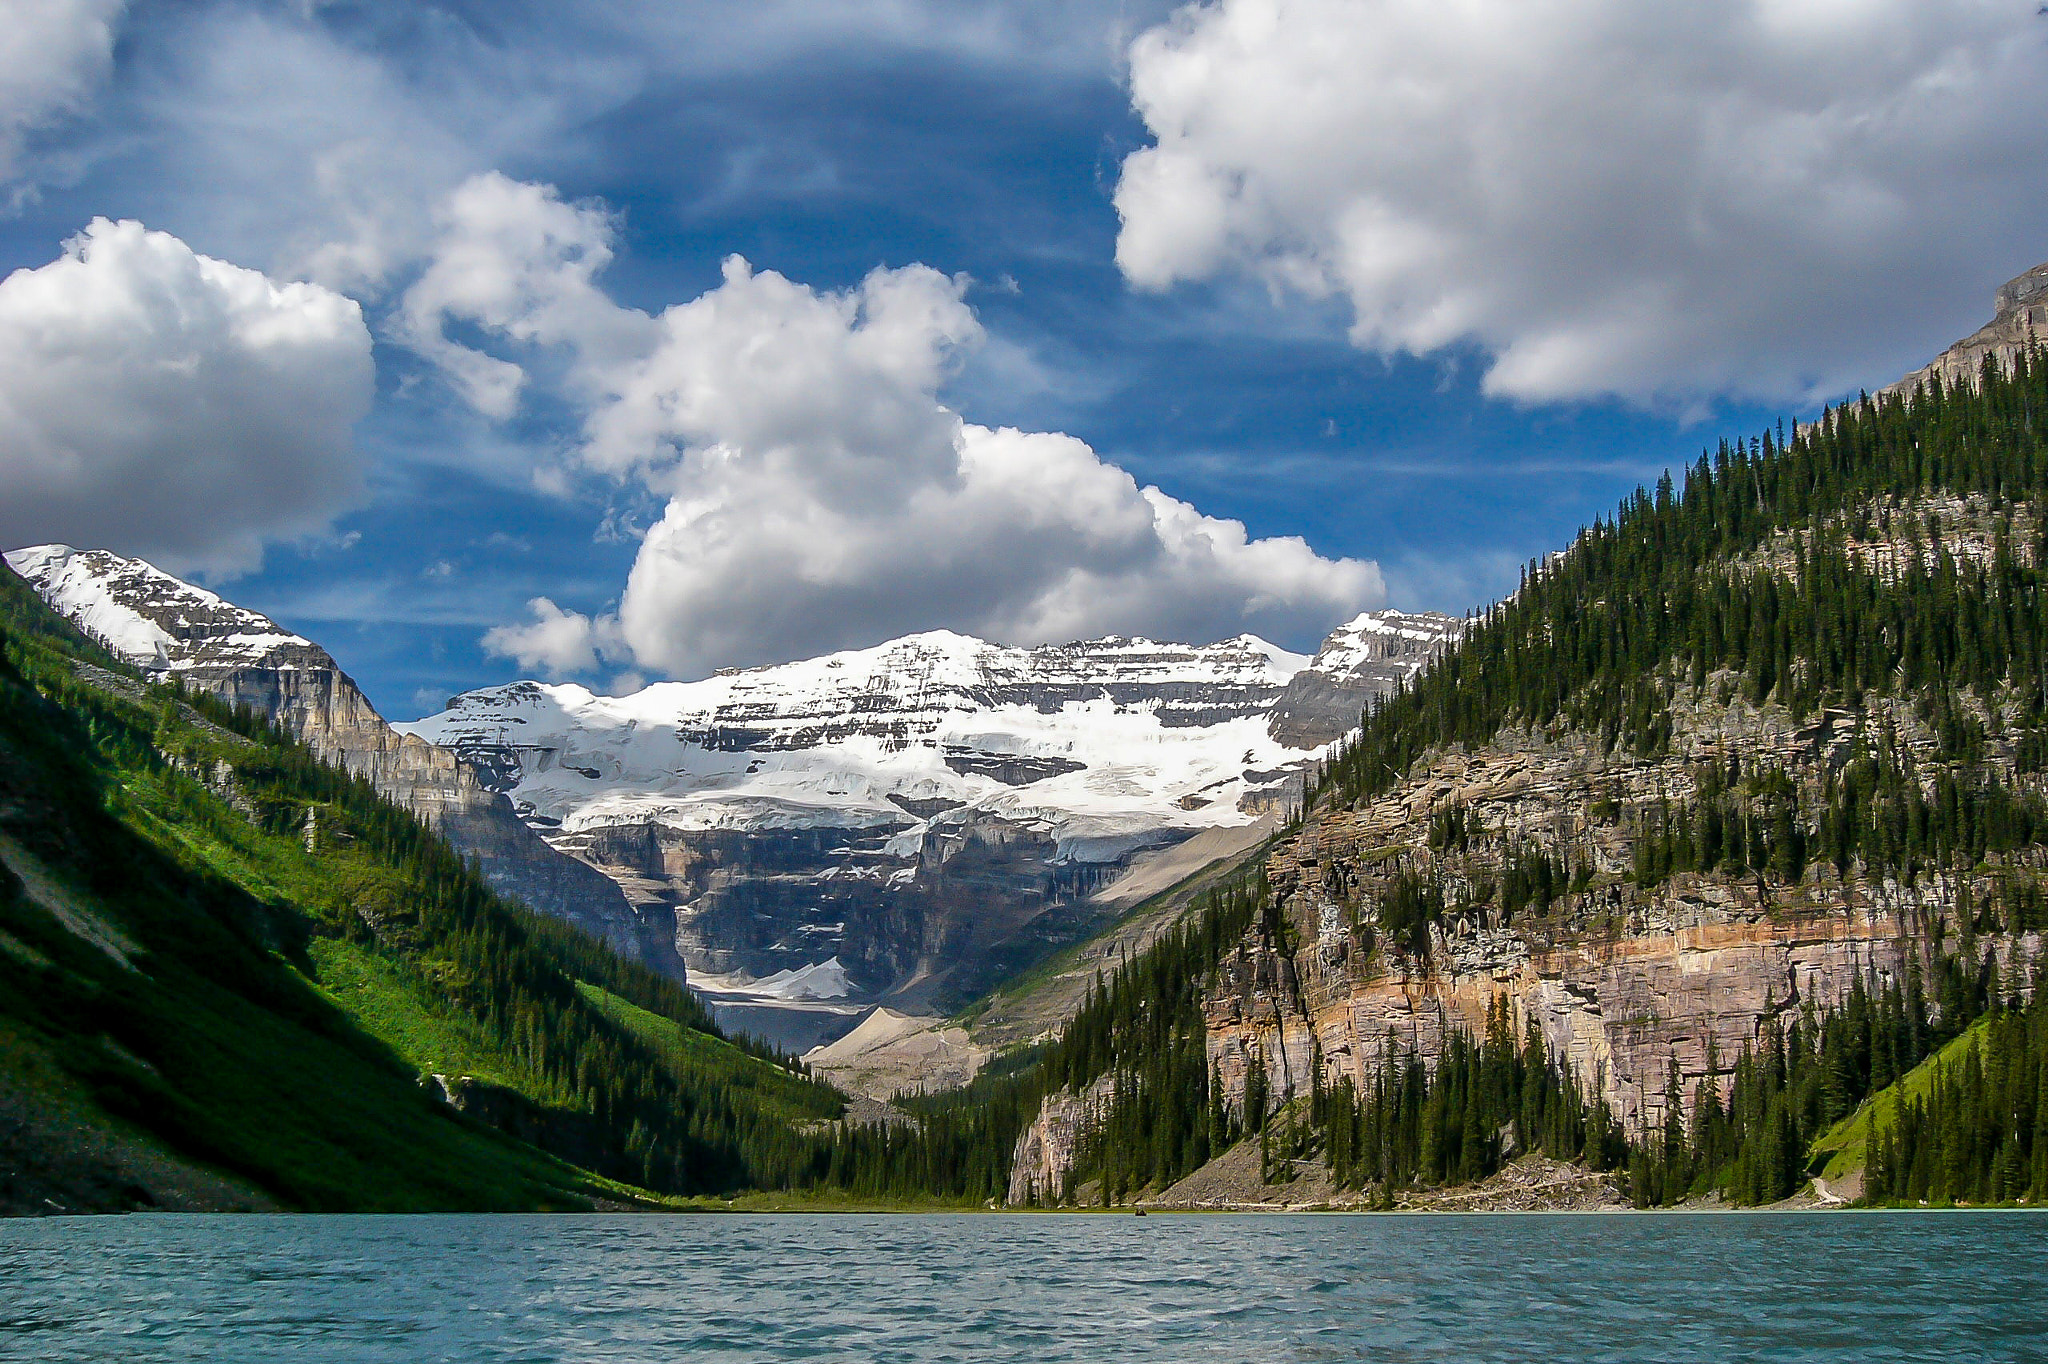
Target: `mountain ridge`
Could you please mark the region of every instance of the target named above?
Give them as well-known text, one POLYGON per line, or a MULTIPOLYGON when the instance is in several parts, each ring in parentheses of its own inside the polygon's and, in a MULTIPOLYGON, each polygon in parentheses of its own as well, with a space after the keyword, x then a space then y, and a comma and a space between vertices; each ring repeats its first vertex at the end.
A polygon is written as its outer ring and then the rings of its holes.
POLYGON ((494 887, 541 910, 580 924, 678 978, 686 972, 681 961, 633 915, 622 893, 599 873, 551 848, 516 817, 509 804, 456 755, 390 727, 326 649, 263 616, 137 560, 103 551, 48 545, 10 551, 5 559, 55 610, 126 661, 154 677, 171 679, 275 718, 317 751, 416 813, 479 863, 494 887))
MULTIPOLYGON (((1539 1137, 1553 1156, 1614 1168, 1640 1205, 1704 1197, 1772 1203, 1804 1183, 1807 1144, 1987 1012, 2018 1020, 2048 962, 2048 682, 2043 682, 2048 531, 2048 358, 2035 342, 1996 352, 2048 280, 2041 267, 2001 291, 1997 324, 1944 354, 1960 366, 1830 410, 1820 421, 1716 450, 1595 522, 1366 723, 1330 762, 1299 823, 1282 832, 1199 953, 1192 939, 1133 961, 1134 978, 1184 981, 1181 1020, 1165 1024, 1115 974, 1089 1003, 1089 1029, 1014 1147, 1011 1201, 1130 1192, 1186 1174, 1187 1153, 1255 1132, 1267 1183, 1326 1161, 1361 1200, 1424 1181, 1478 1177, 1539 1137), (1521 1054, 1549 1116, 1464 1087, 1521 1054)), ((1979 1123, 1984 1145, 1934 1188, 2022 1191, 2048 1167, 2031 1116, 1979 1123)), ((1894 1166, 1885 1197, 1928 1186, 1925 1174, 1894 1166)))
POLYGON ((762 977, 836 958, 850 971, 851 997, 917 1010, 958 1005, 1046 950, 1080 940, 1113 915, 1089 900, 1137 855, 1212 828, 1252 824, 1294 801, 1319 745, 1308 741, 1406 681, 1425 655, 1464 627, 1455 617, 1367 612, 1325 643, 1325 666, 1248 635, 1200 647, 1125 637, 1020 648, 937 630, 789 664, 723 671, 697 682, 657 682, 626 697, 601 697, 578 685, 521 682, 459 694, 444 712, 400 727, 464 755, 552 841, 614 874, 646 917, 668 908, 693 971, 734 979, 762 977), (1289 717, 1293 746, 1274 737, 1274 715, 1312 674, 1318 687, 1289 717))
POLYGON ((133 559, 48 545, 10 556, 51 604, 139 666, 270 714, 422 814, 474 856, 500 889, 578 922, 672 975, 705 974, 729 1022, 794 1027, 776 1040, 801 1049, 879 1000, 916 1010, 956 1006, 1044 953, 1087 936, 1116 913, 1090 900, 1136 857, 1208 829, 1253 824, 1296 801, 1308 762, 1378 696, 1399 688, 1465 622, 1431 613, 1367 612, 1335 631, 1312 658, 1247 635, 1199 646, 1124 637, 1018 648, 939 629, 795 663, 723 671, 695 682, 657 682, 630 696, 602 697, 574 683, 516 682, 459 693, 441 714, 388 726, 324 649, 272 621, 133 559), (747 983, 837 960, 850 972, 843 1002, 746 1013, 747 983))

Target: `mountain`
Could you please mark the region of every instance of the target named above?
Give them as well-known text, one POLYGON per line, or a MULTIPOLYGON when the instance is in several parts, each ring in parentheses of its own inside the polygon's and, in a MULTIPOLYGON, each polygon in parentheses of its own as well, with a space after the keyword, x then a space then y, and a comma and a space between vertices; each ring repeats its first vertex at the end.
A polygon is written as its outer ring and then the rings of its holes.
POLYGON ((553 849, 516 816, 508 802, 455 755, 389 726, 325 649, 261 616, 139 561, 108 552, 48 544, 9 552, 5 560, 58 612, 134 667, 277 719, 324 757, 371 782, 381 793, 418 814, 466 855, 476 858, 494 889, 577 924, 680 979, 685 972, 672 938, 649 932, 614 884, 594 869, 553 849))
POLYGON ((1259 1135, 1258 1186, 1306 1167, 1370 1200, 1480 1176, 1531 1148, 1614 1173, 1637 1203, 1779 1200, 1825 1164, 1856 1193, 1840 1138, 1808 1146, 1990 1015, 1982 1061, 1955 1062, 1949 1107, 1865 1122, 1875 1196, 2039 1197, 2048 1192, 2048 1155, 2030 1086, 2043 1045, 2035 987, 2048 947, 2048 355, 2023 341, 2048 279, 2044 266, 1999 291, 1999 318, 1906 386, 1831 410, 1819 422, 1721 447, 1589 527, 1348 738, 1259 868, 1092 994, 1026 1090, 1044 1099, 1013 1151, 1012 1198, 1158 1194, 1244 1132, 1259 1135))
POLYGON ((1344 737, 1359 725, 1361 715, 1376 702, 1402 690, 1449 645, 1461 637, 1466 622, 1436 613, 1412 613, 1389 610, 1364 613, 1331 633, 1308 665, 1293 675, 1269 711, 1268 728, 1275 740, 1288 748, 1320 748, 1344 737))
POLYGON ((1202 647, 1119 638, 1023 650, 938 631, 841 654, 603 698, 577 686, 522 682, 462 694, 437 716, 388 726, 325 649, 261 616, 132 558, 45 545, 7 556, 53 607, 136 666, 276 717, 317 749, 420 814, 480 865, 496 889, 579 924, 669 975, 692 975, 729 1021, 799 1049, 847 1030, 876 1001, 917 1011, 958 1006, 1052 950, 1087 938, 1123 911, 1115 884, 1140 861, 1208 829, 1254 827, 1291 807, 1313 757, 1464 628, 1457 617, 1371 611, 1339 628, 1310 659, 1248 636, 1202 647), (810 973, 801 999, 786 984, 792 973, 810 973))
POLYGON ((154 681, 56 616, 12 570, 0 566, 0 1214, 129 1209, 554 1209, 795 1182, 822 1163, 826 1148, 801 1128, 837 1117, 839 1098, 763 1055, 725 1041, 688 991, 567 924, 503 899, 422 822, 266 720, 204 692, 154 681))
POLYGON ((1917 389, 1937 379, 1946 385, 1976 383, 1988 358, 2009 371, 2019 355, 2031 345, 2048 340, 2048 264, 2043 264, 2002 285, 1993 296, 1993 319, 1975 333, 1947 348, 1935 360, 1882 391, 1908 397, 1917 389))
POLYGON ((1204 647, 1119 638, 1019 649, 939 631, 787 665, 724 672, 699 682, 657 684, 628 697, 600 697, 579 686, 523 682, 462 694, 442 713, 399 728, 460 754, 554 843, 614 875, 648 922, 669 917, 698 984, 743 1000, 761 978, 830 964, 847 1000, 918 1009, 959 1005, 1054 947, 1082 939, 1117 912, 1095 898, 1143 854, 1211 829, 1252 825, 1294 802, 1313 751, 1351 726, 1372 698, 1395 690, 1463 624, 1452 617, 1371 613, 1344 627, 1313 661, 1247 635, 1204 647))

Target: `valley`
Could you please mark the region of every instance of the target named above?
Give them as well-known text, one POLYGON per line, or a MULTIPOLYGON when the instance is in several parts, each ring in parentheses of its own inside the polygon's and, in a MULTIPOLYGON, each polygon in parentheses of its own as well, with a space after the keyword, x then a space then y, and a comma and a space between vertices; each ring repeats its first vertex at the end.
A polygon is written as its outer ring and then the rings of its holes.
POLYGON ((835 1040, 877 1004, 928 1016, 961 1007, 1049 954, 1088 939, 1119 917, 1118 879, 1176 845, 1268 824, 1298 804, 1306 768, 1375 698, 1395 692, 1463 629, 1453 617, 1370 612, 1333 633, 1314 657, 1291 654, 1250 636, 1201 647, 1121 638, 1020 650, 940 632, 857 651, 605 697, 573 684, 522 682, 462 694, 435 716, 390 726, 321 647, 140 561, 46 545, 11 553, 8 560, 57 610, 135 666, 264 712, 437 827, 504 893, 581 925, 659 971, 694 982, 724 1023, 794 1052, 835 1040))
MULTIPOLYGON (((2029 1201, 2041 1190, 2048 996, 2036 989, 2048 926, 2048 459, 2037 422, 2048 370, 2002 319, 1956 352, 1980 364, 1710 453, 1526 570, 1519 591, 1471 620, 1367 612, 1302 656, 1247 636, 1198 647, 1121 638, 1021 649, 944 633, 607 697, 570 683, 521 682, 467 692, 424 720, 388 725, 319 645, 134 559, 49 545, 8 555, 4 969, 20 975, 0 1117, 19 1168, 8 1197, 134 1207, 346 1204, 313 1149, 337 1140, 391 1205, 568 1206, 712 1195, 1049 1206, 1581 1207, 2029 1201), (367 1065, 354 1109, 292 1088, 232 1093, 233 1050, 193 1052, 183 1016, 308 1030, 367 1065), (445 1173, 463 1143, 493 1171, 480 1185, 445 1173), (145 1117, 129 1094, 169 1087, 171 1117, 145 1117)), ((2035 271, 1998 294, 2015 317, 2040 297, 2035 271)))

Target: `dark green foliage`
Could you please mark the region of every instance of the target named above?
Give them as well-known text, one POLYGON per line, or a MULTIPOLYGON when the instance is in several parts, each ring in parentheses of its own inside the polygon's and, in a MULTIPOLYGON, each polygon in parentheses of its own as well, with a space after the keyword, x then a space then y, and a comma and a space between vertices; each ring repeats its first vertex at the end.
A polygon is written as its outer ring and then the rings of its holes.
MULTIPOLYGON (((1994 871, 1997 895, 1956 907, 1963 932, 2038 924, 2048 912, 2024 854, 2048 834, 2048 803, 1986 762, 1995 745, 2009 745, 2021 773, 2048 768, 2048 593, 2039 557, 2048 544, 2048 365, 2034 354, 2006 373, 1988 365, 1979 386, 1850 404, 1786 441, 1781 431, 1701 457, 1678 494, 1667 481, 1584 532, 1565 556, 1539 567, 1411 688, 1381 704, 1321 776, 1311 802, 1352 802, 1389 791, 1431 748, 1487 745, 1508 725, 1581 733, 1647 761, 1670 752, 1674 698, 1785 707, 1829 758, 1798 770, 1747 766, 1735 756, 1697 770, 1692 798, 1630 807, 1604 800, 1587 813, 1628 836, 1642 887, 1676 874, 1713 874, 1795 886, 1822 869, 1915 881, 1934 871, 1994 871), (1955 555, 1912 504, 1930 496, 1963 496, 1993 531, 1989 554, 1955 555), (1913 749, 1869 701, 1903 700, 1934 740, 1931 751, 1913 749), (1903 541, 1906 564, 1881 562, 1903 541)), ((1801 1181, 1811 1140, 1962 1027, 1982 1008, 1987 991, 1967 941, 1938 962, 1931 996, 1917 980, 1859 990, 1835 1013, 1769 1025, 1718 1086, 1682 1094, 1674 1072, 1663 1096, 1664 1121, 1631 1148, 1537 1047, 1454 1037, 1433 1069, 1395 1051, 1358 1093, 1347 1084, 1269 1119, 1255 1064, 1243 1123, 1259 1133, 1269 1175, 1320 1146, 1351 1182, 1379 1187, 1470 1178, 1494 1168, 1504 1142, 1627 1167, 1637 1201, 1666 1204, 1715 1187, 1742 1203, 1781 1198, 1801 1181)), ((1055 1088, 1114 1073, 1109 1129, 1088 1162, 1111 1196, 1177 1175, 1172 1153, 1214 1148, 1235 1134, 1174 1014, 1177 988, 1205 972, 1200 961, 1180 969, 1148 1014, 1142 990, 1119 1011, 1123 1031, 1082 1036, 1055 1088)), ((1584 847, 1508 843, 1469 898, 1504 923, 1538 917, 1594 880, 1584 847)), ((1454 906, 1433 860, 1403 858, 1375 888, 1379 928, 1391 946, 1418 954, 1454 906)), ((1465 855, 1485 834, 1462 808, 1435 815, 1426 840, 1437 862, 1465 855)), ((1915 926, 1939 947, 1942 920, 1915 926)), ((1284 925, 1264 933, 1286 952, 1284 925)))
POLYGON ((1440 921, 1445 911, 1445 896, 1435 881, 1416 872, 1405 870, 1394 875, 1386 885, 1382 899, 1379 917, 1380 925, 1391 941, 1413 952, 1425 952, 1428 947, 1430 927, 1440 921))
POLYGON ((1463 1031, 1450 1036, 1434 1069, 1389 1037, 1382 1061, 1360 1088, 1346 1077, 1327 1090, 1318 1085, 1311 1097, 1311 1114, 1337 1182, 1344 1187, 1376 1189, 1385 1195, 1415 1185, 1469 1182, 1497 1171, 1505 1155, 1540 1150, 1561 1160, 1581 1160, 1594 1169, 1612 1169, 1626 1152, 1620 1129, 1602 1103, 1586 1099, 1563 1065, 1552 1060, 1533 1024, 1518 1043, 1505 995, 1490 1010, 1485 1038, 1476 1041, 1463 1031))
POLYGON ((1819 1017, 1810 1009, 1783 1022, 1767 1021, 1757 1042, 1736 1057, 1726 1096, 1703 1082, 1690 1097, 1679 1091, 1675 1068, 1664 1091, 1664 1125, 1636 1146, 1630 1160, 1630 1190, 1639 1206, 1666 1205, 1716 1189, 1731 1201, 1746 1204, 1770 1203, 1795 1193, 1808 1176, 1807 1154, 1815 1139, 1855 1111, 1864 1100, 1905 1076, 1949 1039, 1964 1031, 1992 1000, 1983 963, 1962 954, 1940 959, 1934 999, 1927 995, 1917 966, 1910 968, 1903 983, 1856 983, 1841 1007, 1819 1017))
POLYGON ((73 1100, 133 1125, 191 1160, 237 1175, 290 1206, 333 1209, 570 1207, 588 1190, 578 1173, 490 1132, 450 1117, 423 1094, 410 1070, 326 1002, 275 955, 294 941, 294 919, 233 885, 174 861, 107 812, 119 798, 89 761, 91 742, 69 715, 31 692, 8 657, 0 657, 0 831, 64 883, 59 891, 129 944, 132 969, 62 924, 9 873, 0 877, 0 927, 11 949, 0 953, 0 1028, 9 1058, 36 1055, 61 1076, 73 1100))
POLYGON ((908 1098, 899 1103, 918 1118, 918 1127, 842 1124, 809 1151, 806 1164, 793 1172, 789 1187, 805 1189, 836 1189, 867 1198, 920 1199, 973 1204, 1002 1201, 1007 1195, 1011 1162, 1018 1136, 1037 1110, 1041 1092, 1036 1066, 1019 1073, 982 1075, 964 1089, 926 1098, 908 1098))
POLYGON ((2029 560, 2048 537, 2048 524, 2018 514, 2018 505, 2048 496, 2048 367, 2036 353, 2006 374, 1989 365, 1977 388, 1932 389, 1910 404, 1893 397, 1840 407, 1787 442, 1769 432, 1745 446, 1726 444, 1688 470, 1682 496, 1635 494, 1614 516, 1583 531, 1567 554, 1527 573, 1521 591, 1477 621, 1461 647, 1367 717, 1363 731, 1326 769, 1317 796, 1347 800, 1387 790, 1433 745, 1486 743, 1506 724, 1570 725, 1648 758, 1668 744, 1670 689, 1731 674, 1752 705, 1776 698, 1798 716, 1880 695, 1910 696, 1939 738, 1944 760, 1969 763, 1983 751, 1982 705, 2002 692, 2022 705, 2017 747, 2028 761, 2041 762, 2048 719, 2048 595, 2029 560), (1887 576, 1850 552, 1860 517, 1932 491, 1980 495, 1996 522, 1997 544, 1988 562, 1954 556, 1904 511, 1870 530, 1912 537, 1920 569, 1887 576), (1792 573, 1744 562, 1780 533, 1802 529, 1792 573))
MULTIPOLYGON (((1201 1166, 1235 1135, 1227 1117, 1212 1109, 1202 997, 1220 959, 1258 922, 1277 932, 1278 918, 1262 877, 1254 876, 1229 885, 1205 900, 1187 921, 1094 992, 1046 1061, 1047 1088, 1084 1089, 1103 1075, 1112 1075, 1107 1113, 1077 1162, 1076 1183, 1099 1177, 1106 1200, 1148 1187, 1164 1187, 1201 1166)), ((1263 1099, 1247 1104, 1247 1121, 1257 1126, 1265 1116, 1263 1099)))
POLYGON ((2037 845, 2048 832, 2048 803, 2032 791, 2016 788, 1992 768, 1961 765, 1926 770, 1898 745, 1882 739, 1874 746, 1857 743, 1855 755, 1840 768, 1824 768, 1817 789, 1804 790, 1775 768, 1753 773, 1746 779, 1728 779, 1719 764, 1705 764, 1696 774, 1699 795, 1690 802, 1663 802, 1642 812, 1634 843, 1634 879, 1648 887, 1676 873, 1716 873, 1796 885, 1815 861, 1831 865, 1839 876, 1858 868, 1910 884, 1931 870, 1975 868, 1988 857, 2037 845))
MULTIPOLYGON (((401 967, 417 989, 481 1030, 530 1081, 529 1097, 564 1114, 562 1155, 619 1180, 673 1193, 781 1185, 806 1166, 814 1142, 799 1135, 783 1115, 834 1116, 840 1103, 829 1090, 734 1048, 662 1048, 586 999, 580 981, 678 1028, 714 1039, 718 1031, 686 990, 615 954, 577 929, 501 900, 425 826, 254 715, 139 679, 65 627, 11 574, 0 575, 0 762, 18 799, 9 832, 111 913, 150 950, 147 972, 87 975, 75 967, 11 992, 18 1017, 105 1109, 130 1116, 180 1150, 244 1174, 291 1203, 329 1207, 374 1205, 406 1154, 367 1135, 348 1164, 311 1172, 289 1133, 302 1130, 314 1150, 337 1110, 322 1046, 353 1050, 384 1079, 349 1082, 365 1113, 391 1107, 452 1129, 466 1130, 426 1102, 409 1073, 307 986, 309 936, 343 937, 401 967), (89 1039, 103 1032, 147 1066, 116 1081, 89 1039), (260 1059, 222 1037, 271 1038, 260 1059), (319 1045, 275 1037, 278 1027, 332 1040, 319 1045)), ((15 898, 10 932, 59 963, 79 957, 76 941, 15 898)), ((423 1206, 461 1201, 458 1175, 438 1186, 402 1185, 423 1206)), ((532 1204, 536 1195, 509 1196, 502 1185, 488 1198, 500 1205, 532 1204)), ((0 969, 24 970, 18 953, 0 969)))
POLYGON ((1937 1064, 1927 1093, 1905 1098, 1876 1130, 1869 1153, 1864 1196, 1872 1202, 1931 1203, 2039 1202, 2048 1196, 2048 999, 2037 983, 2025 1008, 1993 995, 1991 1016, 1963 1042, 1961 1059, 1937 1064))

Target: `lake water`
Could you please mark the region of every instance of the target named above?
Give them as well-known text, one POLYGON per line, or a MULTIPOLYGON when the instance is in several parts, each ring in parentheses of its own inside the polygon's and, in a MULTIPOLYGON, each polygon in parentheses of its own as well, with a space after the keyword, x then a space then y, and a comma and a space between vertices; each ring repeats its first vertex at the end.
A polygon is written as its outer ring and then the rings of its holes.
POLYGON ((346 1361, 357 1364, 631 1361, 1609 1361, 2048 1361, 2048 1218, 2027 1214, 1845 1214, 1475 1217, 1106 1216, 134 1217, 0 1222, 0 1359, 11 1361, 346 1361))

